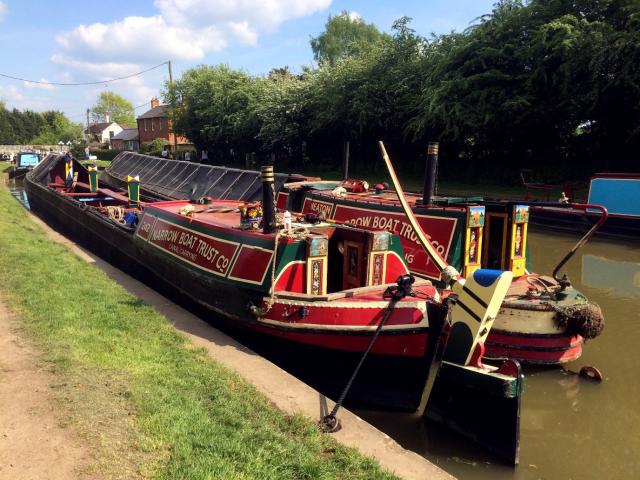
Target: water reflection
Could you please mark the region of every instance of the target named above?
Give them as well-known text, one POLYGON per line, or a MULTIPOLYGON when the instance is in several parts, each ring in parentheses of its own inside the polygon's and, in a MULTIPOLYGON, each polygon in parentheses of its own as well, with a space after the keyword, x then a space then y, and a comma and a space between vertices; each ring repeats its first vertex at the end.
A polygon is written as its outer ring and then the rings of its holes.
POLYGON ((636 297, 640 296, 640 263, 633 262, 608 258, 589 254, 585 254, 582 258, 582 282, 584 285, 606 291, 613 295, 625 297, 636 297))
POLYGON ((8 188, 11 195, 15 197, 22 205, 29 209, 30 207, 27 195, 24 189, 22 179, 16 179, 12 178, 8 180, 8 188))
MULTIPOLYGON (((357 412, 363 417, 378 426, 404 446, 421 454, 459 478, 470 479, 631 479, 640 478, 640 437, 636 434, 640 429, 640 386, 637 381, 640 367, 640 244, 622 243, 594 240, 581 249, 567 264, 565 270, 575 287, 600 305, 605 315, 606 326, 603 335, 585 345, 583 357, 563 368, 528 368, 521 420, 520 466, 513 469, 504 466, 458 437, 429 424, 425 425, 418 419, 376 412, 357 412), (585 365, 595 366, 603 372, 604 381, 599 384, 575 374, 585 365)), ((533 230, 529 237, 534 271, 549 274, 578 238, 573 236, 533 230)))

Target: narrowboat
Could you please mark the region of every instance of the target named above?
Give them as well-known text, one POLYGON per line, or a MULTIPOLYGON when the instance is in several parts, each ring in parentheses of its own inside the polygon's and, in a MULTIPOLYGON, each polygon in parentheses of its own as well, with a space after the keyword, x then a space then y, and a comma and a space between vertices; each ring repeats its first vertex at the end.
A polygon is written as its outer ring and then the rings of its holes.
MULTIPOLYGON (((570 362, 580 357, 584 341, 601 334, 604 322, 600 309, 570 284, 567 279, 535 273, 528 270, 527 235, 530 210, 528 204, 505 200, 485 201, 481 198, 439 197, 434 194, 432 178, 426 175, 425 194, 407 194, 406 199, 417 218, 419 226, 429 237, 438 254, 466 277, 479 268, 494 268, 511 271, 514 278, 486 343, 485 358, 513 358, 525 364, 554 365, 570 362)), ((342 223, 348 223, 366 229, 382 229, 395 233, 400 237, 406 260, 411 272, 438 283, 441 278, 441 270, 418 241, 417 233, 408 222, 395 192, 384 185, 371 186, 364 180, 348 179, 341 181, 310 181, 285 184, 276 197, 278 208, 342 223)), ((428 159, 431 165, 437 165, 437 147, 428 159)))
MULTIPOLYGON (((587 205, 598 205, 606 208, 608 214, 606 219, 597 232, 598 235, 638 242, 640 238, 640 173, 597 173, 590 178, 587 205)), ((554 204, 542 204, 538 202, 531 202, 531 222, 546 228, 575 232, 583 232, 588 230, 601 219, 601 214, 597 209, 591 208, 576 209, 570 202, 571 192, 569 196, 554 204)))
POLYGON ((14 159, 15 165, 11 171, 9 172, 9 176, 16 179, 22 178, 42 160, 41 154, 34 152, 25 151, 17 153, 14 159))
POLYGON ((517 361, 507 360, 494 367, 482 363, 483 344, 512 277, 510 271, 478 270, 465 281, 458 281, 449 289, 436 288, 429 279, 414 279, 408 271, 398 236, 385 230, 360 228, 348 224, 292 222, 275 214, 273 177, 263 172, 263 203, 202 199, 198 201, 178 200, 149 203, 140 198, 140 178, 130 174, 127 192, 100 182, 96 167, 85 168, 70 156, 64 155, 49 158, 27 175, 25 186, 33 212, 116 265, 157 278, 210 312, 209 321, 220 319, 253 332, 265 343, 276 344, 292 352, 304 351, 300 358, 301 368, 326 368, 326 377, 344 378, 344 372, 354 372, 340 399, 344 398, 356 373, 369 381, 368 390, 378 387, 376 398, 395 408, 396 398, 382 390, 386 380, 402 380, 412 393, 402 398, 401 409, 413 409, 466 435, 513 464, 518 462, 520 402, 524 379, 517 361))

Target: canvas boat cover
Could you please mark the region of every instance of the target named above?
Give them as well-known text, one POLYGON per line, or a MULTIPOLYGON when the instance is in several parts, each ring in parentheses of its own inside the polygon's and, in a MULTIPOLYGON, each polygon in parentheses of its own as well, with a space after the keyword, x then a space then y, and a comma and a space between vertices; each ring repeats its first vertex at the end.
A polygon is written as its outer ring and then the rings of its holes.
MULTIPOLYGON (((127 176, 139 175, 141 186, 146 190, 168 199, 177 199, 198 198, 207 196, 218 199, 256 201, 261 199, 262 191, 259 171, 238 169, 221 166, 216 166, 154 157, 133 152, 126 151, 117 155, 106 169, 106 173, 111 177, 126 183, 127 176)), ((275 173, 275 190, 278 191, 290 178, 289 174, 275 173)))

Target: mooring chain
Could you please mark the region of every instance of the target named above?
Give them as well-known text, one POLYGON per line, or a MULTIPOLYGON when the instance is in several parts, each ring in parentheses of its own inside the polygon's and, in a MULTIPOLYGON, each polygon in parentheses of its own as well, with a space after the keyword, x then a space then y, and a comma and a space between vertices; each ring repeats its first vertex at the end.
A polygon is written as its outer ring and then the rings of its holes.
POLYGON ((339 420, 336 417, 338 411, 341 407, 355 379, 365 360, 372 348, 384 325, 391 315, 398 301, 407 296, 413 296, 411 286, 416 279, 410 275, 403 275, 397 279, 397 286, 388 288, 384 294, 384 298, 392 297, 383 317, 377 327, 365 351, 361 357, 355 369, 331 412, 323 417, 319 423, 320 428, 327 433, 337 432, 341 427, 339 420))

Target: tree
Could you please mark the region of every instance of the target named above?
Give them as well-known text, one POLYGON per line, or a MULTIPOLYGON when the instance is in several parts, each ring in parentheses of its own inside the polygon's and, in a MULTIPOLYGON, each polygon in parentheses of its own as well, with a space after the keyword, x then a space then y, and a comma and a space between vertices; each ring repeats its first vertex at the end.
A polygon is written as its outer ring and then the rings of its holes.
POLYGON ((105 115, 109 114, 111 121, 115 121, 123 127, 135 127, 136 123, 133 104, 117 93, 107 91, 100 94, 96 103, 90 110, 91 120, 96 123, 104 122, 105 115))
POLYGON ((183 133, 200 149, 209 149, 209 158, 213 160, 217 156, 221 159, 227 159, 230 154, 240 155, 258 150, 257 136, 260 128, 256 114, 256 109, 260 101, 265 79, 253 77, 241 71, 235 71, 224 65, 212 66, 201 66, 190 69, 184 72, 181 78, 172 85, 167 85, 165 96, 171 106, 176 118, 175 128, 176 132, 183 133))
POLYGON ((61 141, 65 142, 79 140, 82 138, 83 126, 78 123, 72 123, 62 112, 56 111, 46 111, 41 114, 45 121, 45 124, 39 132, 37 136, 31 139, 29 143, 46 145, 47 144, 55 144, 61 141))
POLYGON ((311 47, 313 51, 315 60, 321 65, 326 64, 334 65, 338 60, 347 56, 358 56, 363 52, 375 47, 377 43, 389 36, 380 32, 374 24, 367 24, 360 18, 343 10, 339 15, 330 16, 325 26, 325 31, 318 36, 311 39, 311 47))

